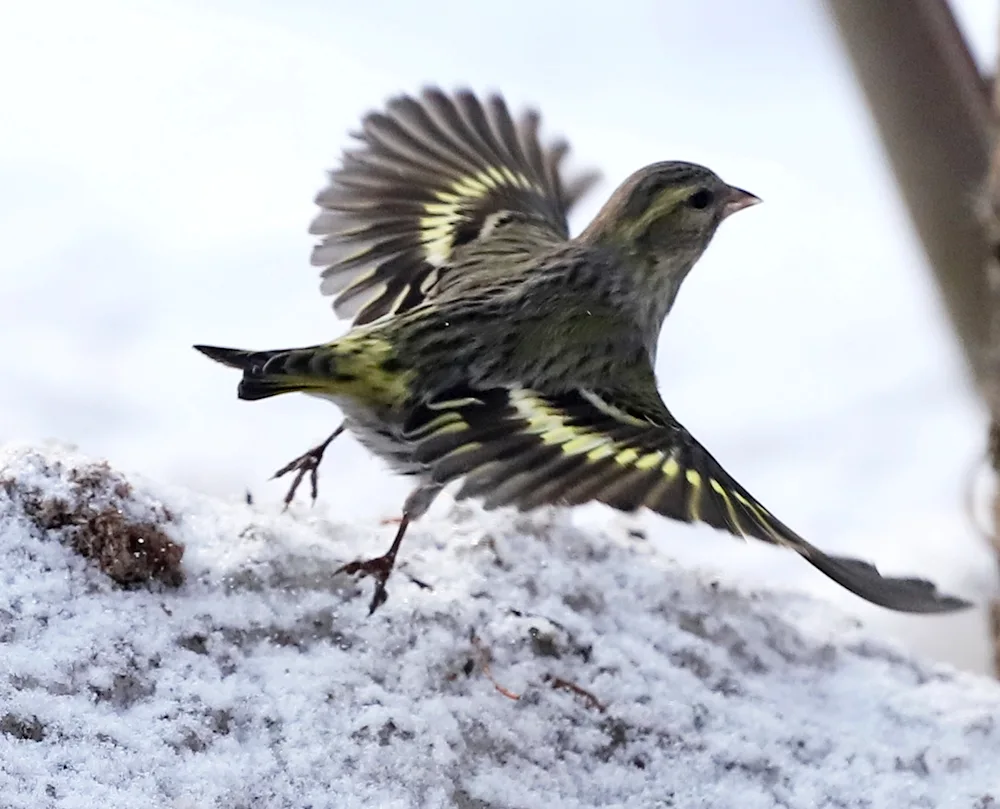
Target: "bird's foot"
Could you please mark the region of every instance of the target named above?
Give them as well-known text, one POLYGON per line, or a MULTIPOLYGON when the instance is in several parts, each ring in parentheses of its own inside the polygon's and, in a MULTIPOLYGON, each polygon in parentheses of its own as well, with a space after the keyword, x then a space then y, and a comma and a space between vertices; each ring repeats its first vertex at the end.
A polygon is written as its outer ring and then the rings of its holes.
POLYGON ((292 471, 296 472, 290 487, 283 500, 285 510, 290 505, 300 484, 308 473, 310 477, 311 493, 311 499, 314 504, 318 496, 318 471, 319 465, 328 446, 344 429, 345 425, 341 424, 330 436, 321 443, 291 461, 272 475, 272 480, 282 477, 292 471))
POLYGON ((342 573, 350 575, 371 576, 376 580, 376 586, 369 607, 369 616, 388 599, 386 584, 394 568, 396 558, 402 539, 406 532, 410 519, 405 512, 399 522, 397 533, 389 550, 382 556, 366 560, 359 560, 343 565, 335 571, 334 575, 342 573))
POLYGON ((382 556, 365 560, 359 560, 343 565, 335 571, 334 575, 342 573, 349 575, 358 575, 362 578, 368 576, 375 578, 375 589, 369 607, 369 616, 388 599, 386 584, 391 574, 395 564, 395 553, 390 552, 382 556))

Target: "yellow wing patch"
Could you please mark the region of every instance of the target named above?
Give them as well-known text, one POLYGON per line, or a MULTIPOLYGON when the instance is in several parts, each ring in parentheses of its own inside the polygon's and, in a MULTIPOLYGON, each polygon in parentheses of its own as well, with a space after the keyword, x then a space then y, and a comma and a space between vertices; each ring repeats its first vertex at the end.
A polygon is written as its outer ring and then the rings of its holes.
POLYGON ((507 167, 490 167, 473 176, 465 177, 451 183, 450 190, 435 192, 435 198, 439 201, 424 205, 425 214, 419 221, 422 245, 428 261, 439 267, 449 261, 454 248, 456 226, 466 220, 470 202, 486 197, 493 191, 503 186, 508 186, 533 191, 545 195, 545 189, 533 184, 524 173, 515 173, 507 167))
POLYGON ((616 440, 603 431, 571 420, 567 412, 531 390, 516 389, 509 392, 509 401, 526 423, 525 431, 538 437, 543 444, 559 447, 565 456, 584 456, 586 464, 595 466, 606 459, 613 459, 615 465, 623 470, 652 473, 659 470, 662 475, 661 482, 652 484, 646 493, 645 502, 651 506, 666 492, 682 481, 686 484, 678 507, 683 508, 687 519, 697 521, 709 518, 704 512, 707 492, 711 492, 721 501, 725 520, 733 533, 742 536, 750 535, 748 516, 739 517, 744 509, 772 541, 785 544, 781 535, 771 524, 768 511, 736 489, 710 475, 682 463, 679 445, 667 446, 661 449, 644 448, 640 439, 656 426, 623 410, 590 391, 580 390, 579 394, 600 414, 612 418, 615 424, 627 424, 636 427, 635 437, 616 440))
MULTIPOLYGON (((633 466, 642 471, 652 470, 665 460, 666 453, 660 450, 644 454, 626 441, 615 441, 603 432, 576 424, 570 424, 566 413, 529 390, 515 389, 510 392, 510 402, 527 422, 527 431, 538 436, 544 444, 558 445, 566 455, 586 455, 588 461, 594 462, 613 456, 618 464, 624 467, 633 466)), ((581 391, 587 400, 617 420, 627 420, 637 426, 649 426, 649 423, 627 414, 588 391, 581 391)), ((666 462, 676 467, 676 461, 671 458, 666 462)), ((666 463, 663 470, 670 477, 666 463)))
POLYGON ((627 511, 645 506, 664 516, 685 521, 700 521, 742 537, 750 536, 796 548, 795 537, 749 496, 677 422, 656 423, 625 410, 592 391, 580 389, 551 397, 525 388, 498 389, 460 394, 433 404, 410 436, 419 446, 419 461, 429 463, 436 479, 443 483, 462 476, 466 481, 458 496, 482 495, 487 506, 508 505, 530 508, 547 503, 582 503, 593 499, 627 511))
POLYGON ((496 388, 455 391, 449 400, 418 408, 403 435, 415 436, 414 461, 423 464, 432 482, 443 484, 461 478, 464 483, 455 498, 480 497, 486 509, 507 506, 528 510, 545 505, 575 505, 596 501, 627 512, 644 506, 668 518, 687 522, 698 521, 740 537, 751 537, 793 549, 827 576, 871 602, 906 612, 947 612, 967 606, 965 601, 937 594, 931 583, 914 578, 886 579, 871 565, 851 558, 827 556, 771 515, 663 408, 646 421, 603 400, 598 394, 577 389, 546 396, 527 389, 496 388))

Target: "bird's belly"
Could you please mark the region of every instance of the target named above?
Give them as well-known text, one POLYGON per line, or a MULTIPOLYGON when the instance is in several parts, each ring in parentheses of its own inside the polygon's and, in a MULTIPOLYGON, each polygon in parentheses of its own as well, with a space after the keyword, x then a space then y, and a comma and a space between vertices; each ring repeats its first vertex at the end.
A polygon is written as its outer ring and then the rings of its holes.
POLYGON ((381 416, 368 408, 359 407, 355 401, 347 397, 338 397, 323 393, 311 393, 313 395, 334 403, 343 413, 347 427, 359 443, 369 451, 383 460, 398 474, 409 475, 418 475, 426 472, 426 466, 413 461, 413 444, 402 438, 401 423, 381 416))
POLYGON ((367 413, 352 412, 345 408, 344 413, 348 428, 359 443, 372 453, 382 459, 397 473, 407 475, 421 474, 426 471, 425 465, 413 461, 413 444, 401 438, 400 426, 383 421, 367 413))

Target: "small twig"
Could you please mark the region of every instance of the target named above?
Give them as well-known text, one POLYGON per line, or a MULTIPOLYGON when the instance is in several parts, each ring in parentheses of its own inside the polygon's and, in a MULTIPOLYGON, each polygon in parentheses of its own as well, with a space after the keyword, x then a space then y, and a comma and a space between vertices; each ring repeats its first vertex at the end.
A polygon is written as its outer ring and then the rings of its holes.
POLYGON ((473 645, 479 654, 479 659, 480 667, 484 674, 490 681, 499 693, 508 698, 515 701, 520 700, 521 696, 511 691, 497 682, 493 676, 490 667, 490 663, 492 655, 489 649, 473 631, 470 638, 473 645))
POLYGON ((602 713, 606 711, 607 706, 589 691, 576 684, 561 677, 555 675, 547 674, 543 679, 550 684, 553 689, 568 691, 581 697, 587 705, 587 707, 595 709, 602 713))

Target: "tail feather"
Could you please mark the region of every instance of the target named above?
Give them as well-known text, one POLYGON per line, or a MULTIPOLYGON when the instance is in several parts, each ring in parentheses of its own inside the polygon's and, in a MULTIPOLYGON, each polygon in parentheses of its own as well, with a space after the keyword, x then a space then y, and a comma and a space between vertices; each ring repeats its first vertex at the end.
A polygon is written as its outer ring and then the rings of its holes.
POLYGON ((238 385, 237 392, 239 400, 254 401, 267 398, 286 393, 307 391, 308 388, 300 384, 279 379, 261 379, 244 377, 238 385))
POLYGON ((270 355, 277 352, 253 352, 239 349, 202 345, 192 346, 198 351, 213 360, 229 367, 245 370, 257 361, 256 355, 264 355, 264 361, 270 355))
POLYGON ((253 351, 202 345, 193 347, 218 363, 244 371, 237 393, 240 399, 256 400, 291 392, 304 392, 354 400, 369 406, 393 408, 408 400, 413 372, 397 362, 392 344, 378 335, 353 334, 330 343, 301 348, 263 351, 253 351))
POLYGON ((322 390, 325 386, 321 377, 309 374, 309 359, 315 355, 315 351, 310 349, 288 349, 264 351, 253 351, 195 344, 195 349, 212 359, 226 366, 242 370, 244 374, 238 386, 238 397, 243 400, 254 401, 286 393, 322 390))

